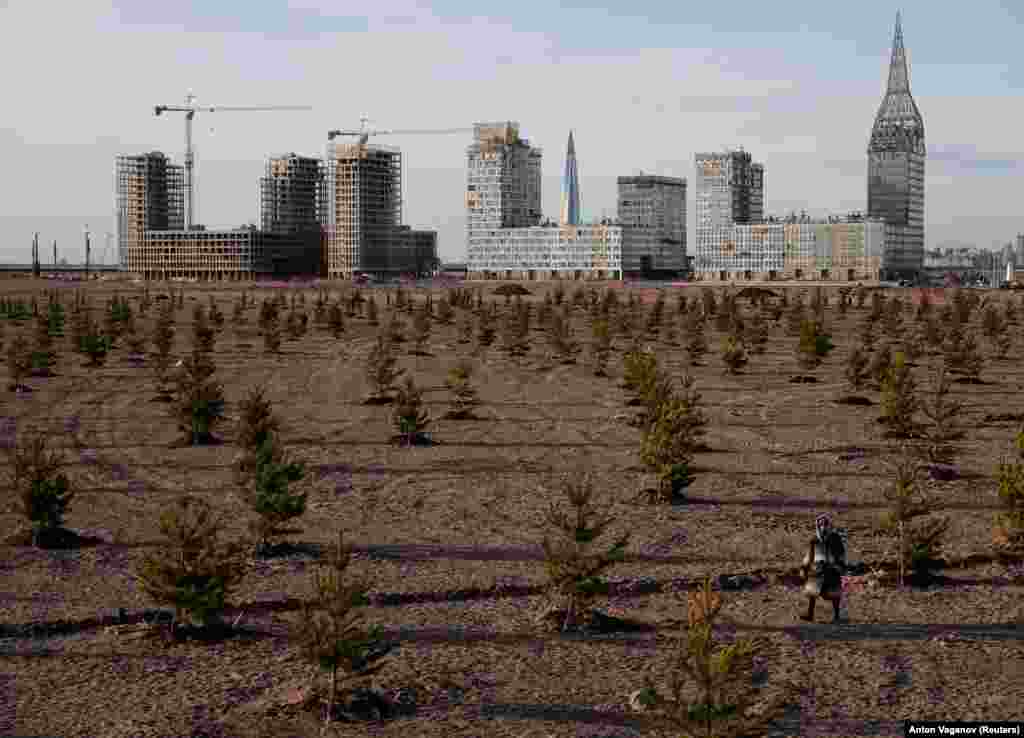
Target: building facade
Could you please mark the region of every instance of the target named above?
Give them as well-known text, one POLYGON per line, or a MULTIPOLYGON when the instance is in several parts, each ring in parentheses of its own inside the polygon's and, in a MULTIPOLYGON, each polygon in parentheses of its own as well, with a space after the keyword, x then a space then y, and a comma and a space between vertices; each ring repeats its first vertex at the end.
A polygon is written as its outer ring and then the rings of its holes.
POLYGON ((779 280, 848 281, 878 281, 886 240, 886 226, 883 220, 852 216, 814 220, 810 218, 790 218, 754 224, 738 224, 716 231, 722 235, 718 244, 710 244, 702 269, 695 266, 695 277, 702 281, 764 281, 779 280))
POLYGON ((115 226, 119 263, 122 269, 136 271, 141 268, 144 260, 143 248, 145 231, 182 229, 184 225, 184 172, 182 166, 173 164, 165 154, 153 151, 145 154, 117 156, 115 163, 115 226))
POLYGON ((923 119, 910 91, 908 68, 900 20, 897 16, 886 92, 875 119, 868 146, 867 210, 869 216, 883 218, 887 225, 887 246, 883 261, 883 279, 914 278, 920 274, 924 257, 924 191, 926 151, 923 119))
POLYGON ((519 136, 519 123, 508 122, 504 123, 478 123, 474 125, 474 141, 467 149, 467 173, 466 196, 467 222, 467 251, 471 256, 475 250, 485 248, 491 233, 504 228, 519 228, 539 225, 541 218, 541 151, 519 136))
POLYGON ((686 179, 645 175, 617 178, 617 220, 622 229, 622 270, 626 273, 650 274, 657 273, 681 274, 687 271, 686 179))
POLYGON ((699 153, 695 155, 696 173, 695 196, 695 269, 702 271, 715 270, 714 264, 718 258, 715 250, 730 239, 733 224, 745 224, 756 223, 763 219, 764 207, 764 166, 752 161, 751 155, 741 150, 716 153, 699 153))
POLYGON ((497 229, 490 238, 485 249, 474 252, 467 263, 467 279, 543 280, 560 279, 579 280, 602 279, 620 279, 622 275, 622 227, 615 225, 602 223, 576 226, 566 225, 547 225, 497 229))

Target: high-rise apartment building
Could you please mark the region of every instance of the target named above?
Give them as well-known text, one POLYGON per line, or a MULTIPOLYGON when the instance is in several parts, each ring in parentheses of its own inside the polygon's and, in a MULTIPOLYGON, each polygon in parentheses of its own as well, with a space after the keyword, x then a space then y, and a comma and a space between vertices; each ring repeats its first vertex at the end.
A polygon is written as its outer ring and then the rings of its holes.
POLYGON ((401 174, 401 152, 396 148, 380 145, 331 143, 327 149, 325 176, 325 201, 322 215, 326 242, 326 269, 328 278, 350 278, 355 271, 378 272, 400 271, 397 252, 401 247, 401 238, 398 232, 402 217, 401 174))
POLYGON ((617 220, 622 229, 622 270, 628 273, 672 272, 678 274, 686 270, 686 200, 687 182, 685 178, 638 175, 618 178, 617 220))
POLYGON ((175 230, 184 228, 184 172, 182 166, 173 164, 164 153, 155 151, 137 155, 124 155, 116 157, 116 212, 115 225, 119 262, 122 269, 134 270, 140 263, 144 232, 148 230, 175 230))
POLYGON ((578 175, 575 147, 572 132, 570 131, 568 141, 564 175, 562 185, 562 199, 560 224, 565 225, 580 225, 580 201, 578 175))
POLYGON ((753 162, 750 153, 739 150, 717 153, 699 153, 695 155, 696 173, 695 198, 695 221, 696 242, 694 266, 697 271, 719 270, 722 255, 718 252, 733 224, 747 224, 761 222, 764 212, 764 166, 753 162))
POLYGON ((869 216, 884 218, 887 225, 887 240, 882 268, 882 279, 913 278, 922 270, 924 255, 924 192, 926 151, 923 119, 910 91, 908 67, 900 19, 897 15, 886 93, 874 121, 867 152, 868 159, 867 206, 869 216))
POLYGON ((467 218, 467 252, 470 260, 482 249, 490 248, 486 242, 489 234, 502 228, 528 227, 539 224, 541 217, 541 151, 519 136, 519 123, 510 122, 478 123, 474 125, 474 142, 467 148, 467 177, 466 196, 467 218))
POLYGON ((260 219, 262 231, 269 233, 293 235, 320 231, 320 216, 324 191, 323 167, 321 158, 301 156, 293 153, 268 158, 264 174, 260 182, 260 219))

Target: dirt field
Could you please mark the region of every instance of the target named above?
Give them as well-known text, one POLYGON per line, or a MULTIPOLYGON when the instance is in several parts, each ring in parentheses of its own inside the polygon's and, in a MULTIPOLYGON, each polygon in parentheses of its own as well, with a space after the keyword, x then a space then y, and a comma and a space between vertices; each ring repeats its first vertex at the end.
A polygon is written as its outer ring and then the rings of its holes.
MULTIPOLYGON (((192 306, 214 294, 226 319, 214 356, 226 394, 228 420, 215 430, 224 444, 182 448, 167 405, 155 402, 152 370, 130 364, 121 345, 101 368, 88 368, 63 338, 55 377, 27 379, 33 392, 0 394, 6 439, 43 425, 64 439, 69 472, 78 491, 64 526, 101 542, 62 551, 4 545, 0 625, 0 734, 97 737, 316 736, 318 719, 286 701, 313 674, 291 638, 291 619, 310 592, 310 567, 341 530, 358 552, 352 567, 375 581, 366 620, 382 624, 401 649, 373 685, 401 708, 390 720, 335 725, 338 736, 676 737, 679 733, 651 725, 627 703, 648 671, 663 684, 672 647, 685 633, 685 591, 705 576, 747 575, 745 587, 723 593, 726 635, 758 635, 773 646, 764 695, 786 695, 786 704, 766 736, 901 736, 903 719, 1024 720, 1023 570, 991 559, 991 525, 997 506, 995 466, 1010 451, 1016 423, 983 421, 987 413, 1024 413, 1024 330, 1017 325, 1009 360, 986 359, 982 385, 954 384, 954 394, 965 406, 966 439, 958 443, 958 479, 928 482, 951 518, 943 582, 926 589, 898 588, 891 582, 851 595, 836 626, 824 601, 812 625, 797 619, 806 602, 793 574, 813 532, 814 515, 828 510, 849 533, 850 559, 876 565, 892 559, 893 540, 877 532, 892 450, 879 425, 878 392, 864 391, 874 406, 843 406, 843 366, 865 306, 839 318, 832 302, 826 318, 836 346, 811 384, 794 384, 796 339, 774 326, 768 348, 736 376, 723 375, 719 334, 709 325, 709 356, 692 372, 711 423, 687 504, 652 505, 631 500, 653 481, 638 462, 640 435, 621 387, 623 339, 617 336, 608 378, 594 378, 583 353, 575 366, 549 362, 547 341, 537 330, 531 355, 517 363, 505 357, 498 341, 478 361, 479 420, 445 420, 450 398, 443 385, 448 368, 475 349, 457 341, 457 327, 434 323, 429 356, 410 356, 411 344, 401 344, 401 364, 427 392, 433 447, 401 448, 391 443, 390 407, 361 404, 369 392, 363 363, 378 329, 354 317, 340 341, 312 325, 305 338, 285 341, 280 356, 265 355, 256 327, 259 301, 274 290, 257 287, 244 334, 236 337, 230 314, 240 286, 185 285, 185 309, 177 311, 176 356, 190 349, 192 306), (237 636, 216 642, 164 644, 137 628, 159 607, 132 583, 132 564, 159 541, 158 515, 183 490, 201 495, 228 519, 227 536, 243 536, 249 514, 236 496, 230 469, 236 403, 256 384, 266 385, 290 452, 307 465, 308 508, 290 539, 308 553, 253 561, 225 619, 237 622, 237 636), (564 635, 532 622, 543 604, 542 519, 552 500, 562 505, 558 478, 585 465, 593 471, 615 521, 606 537, 631 531, 628 561, 612 569, 615 612, 647 627, 631 632, 564 635), (79 445, 66 432, 77 420, 79 445)), ((0 282, 2 298, 60 289, 69 307, 75 287, 13 278, 0 282)), ((138 304, 140 285, 108 282, 85 285, 95 314, 115 290, 138 304)), ((661 366, 682 371, 684 349, 653 339, 661 366)), ((3 512, 0 537, 10 541, 26 522, 3 512)), ((575 310, 575 339, 590 341, 588 313, 575 310)), ((505 309, 492 283, 468 285, 505 309)), ((5 352, 17 328, 3 317, 5 352)), ((989 299, 1020 301, 1016 294, 991 291, 989 299)), ((675 317, 675 290, 668 290, 667 316, 675 317)), ((533 283, 531 302, 550 288, 533 283)), ((315 291, 306 289, 306 310, 312 313, 315 291)), ((147 335, 155 310, 138 324, 147 335)), ((384 308, 385 287, 371 292, 384 308)))

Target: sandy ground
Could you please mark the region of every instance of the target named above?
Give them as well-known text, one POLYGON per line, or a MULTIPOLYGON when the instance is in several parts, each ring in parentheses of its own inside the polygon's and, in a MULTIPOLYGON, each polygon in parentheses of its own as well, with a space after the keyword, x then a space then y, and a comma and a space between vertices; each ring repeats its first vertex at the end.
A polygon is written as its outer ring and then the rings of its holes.
MULTIPOLYGON (((632 500, 651 480, 638 463, 639 436, 622 388, 621 337, 607 378, 595 378, 585 364, 555 365, 540 331, 528 358, 511 362, 497 345, 475 360, 482 403, 475 421, 446 420, 449 398, 443 384, 447 369, 474 349, 457 341, 457 327, 434 324, 429 356, 414 356, 403 343, 400 364, 426 389, 434 447, 394 447, 388 407, 361 404, 369 391, 362 367, 377 329, 353 318, 340 341, 315 328, 274 357, 264 354, 253 307, 241 336, 229 324, 236 288, 186 285, 186 309, 178 312, 177 355, 187 352, 192 304, 214 294, 228 322, 217 338, 216 361, 229 403, 220 446, 179 448, 167 406, 155 402, 151 371, 131 365, 119 347, 101 369, 86 368, 63 340, 56 377, 28 379, 32 394, 3 393, 0 408, 8 432, 44 426, 61 435, 67 419, 78 418, 78 446, 63 435, 68 469, 77 490, 65 526, 102 542, 64 551, 4 545, 0 627, 0 734, 77 736, 300 736, 317 734, 316 718, 282 702, 313 673, 298 651, 290 621, 309 592, 313 558, 342 532, 358 552, 352 568, 373 578, 367 621, 381 624, 401 646, 374 686, 396 702, 415 700, 416 708, 387 721, 346 724, 339 736, 675 736, 629 708, 628 698, 649 671, 661 684, 686 620, 685 590, 706 576, 748 574, 753 585, 724 593, 725 637, 756 634, 772 647, 763 694, 785 702, 766 735, 901 736, 903 719, 1024 720, 1020 571, 991 560, 991 523, 997 507, 994 467, 1010 451, 1015 423, 984 421, 986 414, 1023 412, 1020 327, 1008 360, 988 359, 979 385, 953 385, 969 431, 958 447, 958 480, 928 483, 951 519, 944 584, 923 590, 886 585, 850 596, 841 625, 829 625, 829 607, 821 602, 814 625, 796 618, 806 604, 792 575, 821 511, 829 510, 849 532, 852 560, 875 563, 891 559, 893 540, 877 532, 892 451, 877 422, 879 393, 866 391, 874 406, 841 405, 843 364, 863 309, 827 316, 837 347, 809 384, 793 384, 795 339, 776 326, 767 349, 736 376, 724 375, 717 352, 721 336, 709 329, 712 352, 693 372, 711 424, 687 505, 653 506, 632 500), (241 634, 220 642, 164 645, 135 628, 156 606, 131 580, 132 565, 159 539, 157 516, 182 490, 201 495, 228 518, 226 537, 243 536, 248 516, 230 481, 236 404, 257 383, 266 386, 293 457, 307 464, 308 509, 290 540, 314 553, 251 562, 228 615, 241 634), (606 537, 630 531, 629 559, 612 570, 615 612, 647 626, 646 630, 595 635, 561 634, 532 622, 542 606, 544 514, 552 500, 560 504, 559 478, 589 467, 614 521, 606 537), (127 624, 108 628, 121 607, 127 624)), ((95 307, 116 290, 137 299, 139 286, 108 282, 87 286, 95 307)), ((681 372, 683 348, 652 339, 662 366, 681 372)), ((23 295, 54 284, 4 279, 0 295, 23 295)), ((24 527, 16 514, 0 515, 4 538, 24 527)), ((575 338, 589 340, 588 315, 575 311, 575 338)), ((5 347, 17 330, 5 319, 5 347)), ((672 289, 666 315, 676 316, 672 289)))

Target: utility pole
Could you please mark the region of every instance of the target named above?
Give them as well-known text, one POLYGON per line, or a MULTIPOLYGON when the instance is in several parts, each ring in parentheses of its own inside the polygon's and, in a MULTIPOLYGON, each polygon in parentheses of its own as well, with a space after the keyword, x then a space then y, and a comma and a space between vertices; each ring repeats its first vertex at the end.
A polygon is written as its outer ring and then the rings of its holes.
POLYGON ((39 234, 37 231, 34 235, 32 250, 32 262, 33 276, 37 279, 40 275, 39 251, 38 244, 39 234))
POLYGON ((57 265, 57 243, 56 239, 54 239, 53 244, 53 263, 56 268, 57 265))
POLYGON ((86 224, 85 229, 85 277, 88 282, 89 277, 90 255, 90 234, 88 228, 88 224, 86 224))

